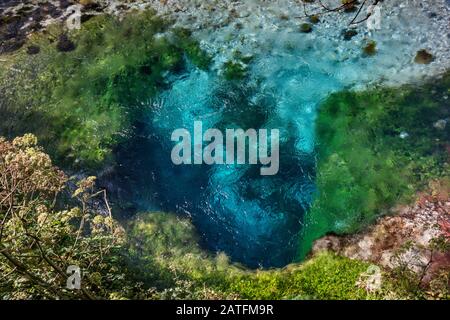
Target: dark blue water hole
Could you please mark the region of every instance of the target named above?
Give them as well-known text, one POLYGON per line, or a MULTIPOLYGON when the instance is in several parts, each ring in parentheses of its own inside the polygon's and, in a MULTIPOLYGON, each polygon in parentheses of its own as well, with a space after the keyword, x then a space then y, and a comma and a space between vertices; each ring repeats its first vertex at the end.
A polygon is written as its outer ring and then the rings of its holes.
POLYGON ((136 139, 116 152, 126 186, 136 210, 173 212, 191 218, 199 233, 203 247, 213 252, 223 251, 234 261, 250 267, 281 267, 293 261, 298 247, 298 235, 301 230, 304 215, 309 206, 314 189, 315 162, 311 138, 310 113, 295 112, 296 117, 290 117, 286 111, 288 103, 281 104, 276 92, 262 87, 260 82, 241 84, 223 83, 202 72, 197 72, 182 76, 174 82, 170 89, 155 100, 148 102, 148 111, 138 124, 136 139), (223 131, 227 128, 257 129, 264 128, 269 129, 276 128, 280 130, 280 161, 279 172, 273 176, 260 176, 260 165, 174 165, 170 158, 172 147, 176 144, 170 140, 173 129, 185 128, 192 132, 194 121, 202 121, 204 128, 217 128, 223 131))

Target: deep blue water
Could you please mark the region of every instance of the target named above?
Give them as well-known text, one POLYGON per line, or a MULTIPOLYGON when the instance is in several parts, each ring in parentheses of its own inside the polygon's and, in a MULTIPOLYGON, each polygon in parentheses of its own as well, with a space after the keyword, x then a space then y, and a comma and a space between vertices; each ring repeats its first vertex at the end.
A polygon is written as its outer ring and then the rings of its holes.
POLYGON ((298 235, 301 230, 303 218, 312 198, 314 190, 315 159, 314 148, 314 127, 315 109, 321 97, 336 87, 327 74, 314 73, 301 62, 287 67, 282 65, 267 78, 256 71, 243 81, 231 82, 223 80, 212 72, 204 72, 194 68, 170 80, 170 86, 157 99, 148 102, 147 116, 142 119, 141 137, 121 155, 125 167, 128 163, 140 169, 133 179, 139 181, 134 198, 140 210, 173 212, 191 218, 201 237, 201 244, 212 252, 225 251, 233 261, 240 262, 250 267, 281 267, 293 261, 298 247, 298 235), (170 156, 174 143, 170 139, 172 131, 178 128, 185 128, 192 132, 194 121, 203 121, 203 129, 216 128, 224 130, 228 128, 280 129, 280 165, 278 174, 271 176, 260 176, 260 165, 173 165, 170 156))
MULTIPOLYGON (((133 144, 123 148, 119 156, 126 173, 123 178, 136 186, 126 187, 123 192, 132 192, 133 205, 140 211, 160 210, 190 216, 200 235, 203 246, 212 251, 224 251, 234 260, 251 267, 276 267, 285 265, 294 259, 298 245, 298 234, 302 231, 304 218, 314 194, 315 158, 315 120, 320 102, 332 92, 347 88, 364 89, 366 85, 383 84, 399 85, 435 72, 438 66, 447 64, 436 51, 436 56, 441 62, 425 66, 412 63, 418 48, 445 47, 445 39, 431 36, 442 32, 443 20, 431 18, 421 5, 394 9, 397 14, 383 16, 381 30, 369 31, 363 23, 358 30, 358 35, 348 41, 342 40, 342 21, 329 19, 328 23, 314 25, 314 32, 306 34, 298 32, 297 19, 281 22, 262 7, 254 6, 257 16, 249 15, 239 31, 231 24, 217 28, 199 28, 197 36, 208 47, 215 48, 214 64, 208 73, 192 67, 182 74, 167 76, 168 87, 154 100, 143 103, 149 110, 137 126, 138 135, 133 144), (173 130, 180 128, 192 129, 194 121, 202 121, 204 128, 280 129, 280 170, 276 176, 259 176, 259 165, 198 165, 174 166, 169 156, 174 145, 170 138, 173 130), (235 83, 223 80, 218 71, 236 50, 253 56, 247 78, 235 83), (360 51, 369 38, 377 42, 377 54, 368 58, 360 51)), ((386 4, 384 13, 396 4, 386 4)))

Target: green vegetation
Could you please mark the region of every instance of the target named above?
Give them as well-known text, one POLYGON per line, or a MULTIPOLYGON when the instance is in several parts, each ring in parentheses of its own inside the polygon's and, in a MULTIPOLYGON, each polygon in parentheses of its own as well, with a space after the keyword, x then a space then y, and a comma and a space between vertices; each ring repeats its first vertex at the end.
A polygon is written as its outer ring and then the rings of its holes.
POLYGON ((172 37, 161 34, 170 30, 170 24, 151 12, 129 14, 121 21, 116 18, 104 16, 95 17, 83 24, 81 30, 65 35, 60 27, 55 26, 45 33, 36 35, 30 40, 30 45, 40 49, 38 54, 28 55, 24 50, 14 57, 12 65, 0 71, 0 89, 3 93, 0 108, 5 119, 0 126, 0 134, 13 137, 30 131, 38 135, 46 148, 60 163, 63 159, 70 165, 77 163, 81 166, 96 166, 111 155, 111 150, 117 143, 130 136, 132 124, 140 117, 143 106, 164 84, 164 74, 169 71, 175 72, 184 65, 183 53, 198 67, 207 68, 210 60, 188 33, 175 29, 172 37), (74 49, 69 52, 61 52, 60 45, 61 39, 74 45, 74 49))
POLYGON ((301 240, 300 253, 303 257, 308 252, 312 241, 328 232, 343 233, 354 232, 371 222, 398 202, 407 201, 414 192, 421 189, 430 179, 448 176, 448 149, 450 138, 450 129, 436 125, 441 120, 449 117, 448 103, 446 99, 450 85, 450 75, 448 74, 438 81, 419 87, 412 86, 388 89, 378 89, 362 92, 342 92, 334 94, 322 104, 317 123, 318 151, 319 159, 317 181, 318 194, 307 217, 307 225, 301 240))
POLYGON ((100 297, 123 298, 133 296, 145 297, 150 295, 137 284, 126 281, 127 276, 122 272, 120 249, 125 239, 123 229, 109 216, 102 215, 91 209, 91 201, 104 193, 94 191, 94 178, 90 177, 76 182, 77 187, 70 200, 64 202, 63 208, 58 207, 55 201, 68 191, 69 182, 65 174, 53 165, 48 155, 36 146, 37 139, 31 133, 8 142, 0 136, 0 299, 94 299, 100 297), (81 290, 70 290, 66 287, 68 266, 79 266, 82 272, 81 290))
POLYGON ((201 49, 199 43, 192 38, 190 30, 182 28, 174 28, 175 42, 184 51, 191 62, 196 66, 201 69, 206 70, 210 66, 212 59, 205 51, 201 49))
POLYGON ((283 269, 250 271, 238 265, 230 264, 226 255, 220 253, 214 256, 209 255, 198 246, 198 241, 194 228, 188 220, 164 213, 153 212, 139 215, 130 225, 128 232, 129 237, 128 248, 131 268, 137 268, 132 273, 140 276, 136 280, 152 285, 156 285, 163 298, 207 298, 280 299, 302 299, 306 298, 327 299, 368 299, 371 295, 356 285, 361 274, 368 268, 369 264, 328 253, 320 254, 303 265, 291 265, 283 269))
POLYGON ((240 80, 244 79, 247 75, 249 64, 253 61, 254 57, 252 54, 244 54, 238 50, 233 51, 233 57, 229 60, 224 63, 222 67, 222 72, 225 79, 229 81, 240 80))
POLYGON ((329 253, 321 253, 308 261, 302 265, 294 265, 284 270, 261 272, 251 275, 242 276, 232 281, 230 286, 233 292, 238 293, 240 297, 251 299, 364 299, 370 298, 370 294, 357 286, 357 282, 361 274, 368 269, 368 264, 358 261, 342 257, 329 253))
POLYGON ((367 293, 355 286, 360 274, 367 268, 367 264, 325 253, 318 256, 304 265, 294 265, 281 270, 250 271, 240 266, 229 263, 227 256, 222 253, 212 256, 199 248, 197 235, 192 225, 188 220, 164 213, 143 214, 133 219, 127 227, 127 235, 109 213, 99 213, 94 209, 92 200, 98 198, 107 202, 104 191, 95 190, 95 178, 91 177, 75 182, 76 187, 69 191, 69 180, 62 171, 54 167, 48 155, 36 146, 37 137, 28 134, 10 142, 0 138, 0 228, 0 270, 3 278, 0 287, 0 298, 16 299, 41 298, 85 299, 102 298, 119 299, 128 298, 173 299, 194 298, 211 299, 222 298, 273 299, 306 297, 340 299, 367 298, 367 293), (71 290, 66 287, 67 277, 66 270, 69 265, 79 266, 82 271, 82 290, 71 290))
MULTIPOLYGON (((166 299, 328 299, 352 300, 357 299, 404 299, 445 298, 449 296, 446 287, 449 275, 444 273, 435 279, 431 288, 420 288, 420 275, 411 271, 409 265, 401 265, 392 271, 380 269, 369 263, 351 259, 328 252, 321 252, 301 263, 289 265, 281 269, 261 270, 251 270, 230 262, 224 253, 210 254, 199 248, 196 231, 188 219, 161 212, 153 212, 139 214, 126 228, 128 237, 125 256, 129 259, 127 264, 131 274, 136 275, 134 281, 144 284, 144 288, 154 287, 155 297, 166 299), (380 283, 373 287, 373 268, 378 269, 380 283)), ((443 241, 447 248, 439 248, 443 252, 448 249, 448 241, 443 241)))
POLYGON ((363 51, 363 55, 367 57, 376 55, 377 49, 377 45, 375 41, 374 40, 370 40, 364 45, 362 51, 363 51))
POLYGON ((310 15, 312 16, 308 16, 310 17, 308 18, 311 23, 316 24, 320 22, 320 19, 318 15, 310 15))
MULTIPOLYGON (((108 205, 105 191, 95 189, 95 177, 90 177, 71 183, 64 173, 54 166, 49 158, 36 143, 36 137, 29 134, 9 142, 0 137, 0 269, 2 280, 0 284, 0 299, 215 299, 343 299, 422 298, 430 295, 417 286, 417 275, 402 266, 390 273, 381 272, 380 285, 374 289, 367 284, 370 264, 325 252, 319 253, 302 264, 292 264, 282 269, 264 270, 249 270, 237 264, 230 263, 227 256, 221 253, 214 255, 199 248, 197 234, 189 220, 165 213, 156 212, 140 214, 130 221, 124 230, 112 217, 108 205), (65 272, 70 265, 79 266, 82 271, 81 290, 72 290, 66 286, 69 274, 65 272), (105 212, 98 212, 98 200, 104 201, 105 212)), ((445 298, 448 293, 445 286, 449 276, 444 274, 433 281, 432 286, 433 298, 445 298)), ((448 242, 435 243, 440 250, 448 250, 448 242)))
POLYGON ((241 62, 239 61, 234 61, 230 60, 230 61, 225 62, 223 67, 224 69, 224 76, 226 80, 236 80, 241 79, 245 77, 247 73, 247 66, 241 62))
MULTIPOLYGON (((165 213, 146 213, 136 216, 124 229, 113 219, 110 211, 101 213, 93 209, 93 200, 107 202, 105 191, 96 191, 92 176, 81 181, 71 180, 51 162, 50 157, 38 146, 35 135, 25 135, 10 142, 0 137, 0 298, 17 299, 97 298, 200 299, 234 298, 257 299, 325 299, 422 298, 426 296, 418 284, 417 275, 402 266, 385 276, 379 292, 369 292, 359 283, 369 264, 330 253, 318 254, 305 262, 274 270, 250 270, 230 262, 224 253, 210 254, 200 248, 197 235, 190 221, 165 213), (79 292, 66 289, 68 265, 79 265, 83 271, 83 287, 79 292)), ((52 27, 45 33, 32 36, 27 48, 12 56, 0 69, 1 111, 0 134, 12 138, 30 131, 39 136, 47 151, 60 163, 75 164, 84 169, 101 165, 110 157, 112 148, 132 135, 132 126, 139 121, 144 103, 153 97, 165 84, 165 74, 185 67, 185 56, 196 68, 207 69, 212 61, 186 29, 170 29, 170 23, 149 12, 131 14, 121 21, 109 16, 94 17, 85 23, 80 31, 64 35, 60 27, 52 27), (67 46, 61 47, 61 38, 67 46)), ((409 200, 411 195, 431 179, 449 176, 448 151, 450 138, 448 101, 450 78, 449 73, 436 83, 423 86, 336 93, 323 103, 317 122, 318 154, 317 195, 305 222, 300 248, 300 258, 305 258, 313 240, 329 232, 342 233, 355 232, 400 202, 409 200)), ((223 74, 226 80, 244 79, 252 57, 238 53, 224 65, 223 74)), ((449 297, 442 285, 448 278, 435 283, 436 298, 449 297)), ((370 41, 364 49, 366 55, 376 54, 376 44, 370 41)), ((310 23, 300 27, 305 32, 312 31, 310 23)))

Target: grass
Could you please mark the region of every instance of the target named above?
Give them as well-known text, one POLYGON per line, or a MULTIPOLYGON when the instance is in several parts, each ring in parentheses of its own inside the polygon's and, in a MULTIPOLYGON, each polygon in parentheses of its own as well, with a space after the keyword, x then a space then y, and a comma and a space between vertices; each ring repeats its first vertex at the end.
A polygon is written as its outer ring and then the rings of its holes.
POLYGON ((264 270, 249 270, 237 264, 229 262, 227 256, 222 253, 208 254, 198 246, 198 239, 194 228, 188 220, 165 213, 152 212, 138 215, 128 226, 128 240, 129 246, 126 255, 130 257, 129 266, 139 281, 145 282, 149 286, 156 286, 160 292, 171 292, 163 298, 218 298, 267 299, 364 299, 372 297, 366 291, 357 287, 356 283, 362 273, 366 271, 369 265, 361 261, 353 260, 330 253, 322 253, 303 264, 294 264, 282 269, 264 270), (180 286, 188 288, 188 292, 184 292, 180 286))

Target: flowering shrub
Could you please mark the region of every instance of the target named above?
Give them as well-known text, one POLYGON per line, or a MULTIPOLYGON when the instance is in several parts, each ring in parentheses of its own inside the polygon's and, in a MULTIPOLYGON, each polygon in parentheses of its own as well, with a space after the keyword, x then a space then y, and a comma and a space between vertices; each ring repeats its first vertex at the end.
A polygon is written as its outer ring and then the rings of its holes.
POLYGON ((26 299, 33 298, 66 299, 72 298, 92 299, 102 297, 110 297, 119 298, 127 295, 127 290, 135 290, 138 286, 131 288, 124 283, 125 275, 119 271, 120 259, 119 251, 125 239, 123 230, 110 215, 104 216, 90 209, 89 203, 93 197, 104 195, 104 191, 94 192, 95 177, 90 177, 77 183, 78 188, 73 195, 74 204, 61 209, 57 206, 59 195, 66 191, 68 179, 64 173, 53 165, 49 156, 38 147, 36 137, 29 133, 10 142, 0 137, 0 297, 7 299, 26 299), (69 290, 66 285, 70 274, 65 273, 69 266, 78 266, 81 271, 81 285, 79 290, 69 290))

